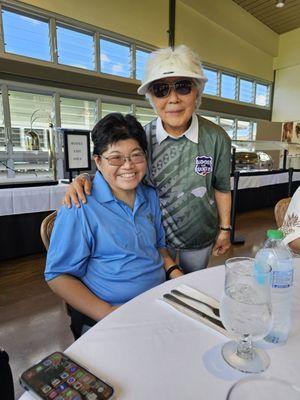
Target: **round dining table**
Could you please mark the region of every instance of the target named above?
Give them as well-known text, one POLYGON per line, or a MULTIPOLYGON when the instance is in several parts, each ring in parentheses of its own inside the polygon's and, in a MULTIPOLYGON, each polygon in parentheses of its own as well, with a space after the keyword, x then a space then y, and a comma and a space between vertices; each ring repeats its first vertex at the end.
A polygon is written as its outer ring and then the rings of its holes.
MULTIPOLYGON (((74 360, 113 386, 115 390, 114 399, 131 400, 225 400, 230 387, 237 381, 250 375, 232 369, 222 358, 221 349, 224 343, 229 340, 224 334, 180 312, 162 300, 162 295, 181 284, 187 285, 217 299, 221 299, 224 283, 224 265, 195 272, 167 282, 148 291, 128 302, 98 323, 68 348, 65 353, 74 360)), ((284 345, 260 343, 270 356, 271 362, 269 367, 261 376, 280 378, 298 384, 300 380, 300 258, 295 258, 295 268, 292 313, 292 326, 288 342, 284 345)), ((28 392, 21 396, 21 400, 34 400, 28 392)))

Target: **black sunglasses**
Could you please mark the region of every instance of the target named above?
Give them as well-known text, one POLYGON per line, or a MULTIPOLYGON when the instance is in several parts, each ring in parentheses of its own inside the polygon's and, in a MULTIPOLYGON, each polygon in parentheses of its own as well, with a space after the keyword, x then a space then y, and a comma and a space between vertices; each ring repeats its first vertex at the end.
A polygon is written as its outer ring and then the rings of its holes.
POLYGON ((159 82, 153 83, 150 87, 151 92, 153 93, 155 97, 159 98, 163 98, 168 96, 170 93, 172 88, 177 94, 182 95, 186 95, 190 94, 193 86, 194 86, 194 82, 190 80, 184 79, 186 80, 178 80, 172 83, 164 82, 159 82))

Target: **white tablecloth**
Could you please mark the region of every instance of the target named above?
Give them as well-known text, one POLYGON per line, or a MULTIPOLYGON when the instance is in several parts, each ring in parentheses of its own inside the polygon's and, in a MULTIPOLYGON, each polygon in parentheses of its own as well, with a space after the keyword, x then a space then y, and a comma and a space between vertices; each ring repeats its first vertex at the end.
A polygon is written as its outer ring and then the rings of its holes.
MULTIPOLYGON (((242 189, 255 188, 259 187, 272 185, 286 183, 288 182, 288 173, 276 174, 265 175, 249 176, 244 176, 241 172, 240 176, 238 189, 242 189)), ((294 172, 293 175, 293 181, 300 181, 300 172, 294 172)), ((231 187, 233 190, 233 185, 234 179, 232 176, 231 181, 231 187)))
POLYGON ((57 209, 61 206, 61 201, 68 187, 67 183, 58 185, 42 186, 32 187, 16 188, 0 189, 0 216, 27 213, 33 213, 57 209))
MULTIPOLYGON (((247 376, 229 367, 221 357, 221 347, 227 339, 220 333, 180 313, 159 299, 162 294, 181 283, 185 283, 219 299, 222 294, 224 276, 224 267, 215 267, 187 275, 159 286, 130 301, 95 326, 66 350, 66 354, 114 386, 116 393, 116 399, 129 400, 193 400, 197 399, 224 400, 229 389, 234 382, 247 376)), ((292 314, 293 326, 288 342, 285 346, 265 345, 271 360, 271 365, 263 375, 279 377, 286 380, 300 383, 300 259, 296 260, 294 299, 292 314)), ((27 392, 20 398, 24 400, 33 400, 27 392)))
MULTIPOLYGON (((0 192, 0 216, 18 214, 39 212, 58 209, 61 205, 61 201, 67 189, 68 185, 64 184, 58 184, 60 185, 33 187, 1 189, 0 192)), ((251 188, 271 185, 288 182, 288 173, 281 174, 243 177, 241 174, 239 181, 239 189, 251 188)), ((300 173, 296 172, 293 176, 293 181, 300 180, 300 173)), ((231 186, 233 190, 233 178, 231 178, 231 186)))

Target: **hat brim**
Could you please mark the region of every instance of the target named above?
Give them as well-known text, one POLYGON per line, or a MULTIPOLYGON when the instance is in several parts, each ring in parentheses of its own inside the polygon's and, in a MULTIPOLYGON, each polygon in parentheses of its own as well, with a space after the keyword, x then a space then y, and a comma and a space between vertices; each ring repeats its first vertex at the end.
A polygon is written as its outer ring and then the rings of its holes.
POLYGON ((154 76, 150 79, 145 82, 138 88, 137 93, 141 95, 145 95, 148 92, 149 86, 154 81, 169 77, 177 77, 192 78, 200 81, 204 83, 207 82, 207 78, 203 75, 198 74, 181 70, 176 70, 178 71, 171 71, 154 76))

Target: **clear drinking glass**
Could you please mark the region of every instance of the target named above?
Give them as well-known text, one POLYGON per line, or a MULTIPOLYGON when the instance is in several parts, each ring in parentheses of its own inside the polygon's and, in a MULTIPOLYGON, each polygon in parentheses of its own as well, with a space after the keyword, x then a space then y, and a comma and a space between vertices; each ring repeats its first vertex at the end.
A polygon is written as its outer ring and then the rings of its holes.
POLYGON ((270 363, 269 357, 264 350, 254 347, 251 342, 264 338, 270 329, 272 321, 270 289, 271 268, 267 266, 263 268, 255 268, 253 258, 243 257, 237 257, 226 260, 225 264, 225 282, 224 293, 221 301, 220 310, 221 319, 225 327, 231 334, 237 338, 237 341, 231 341, 225 344, 222 349, 222 355, 226 362, 231 366, 243 372, 254 373, 259 373, 267 369, 270 363))
POLYGON ((235 383, 231 388, 227 396, 226 400, 253 400, 254 398, 257 400, 300 400, 300 388, 290 383, 283 380, 271 377, 252 377, 243 379, 235 383))

